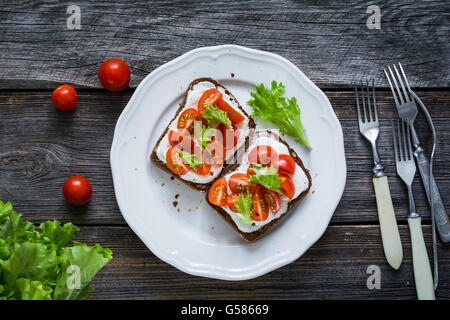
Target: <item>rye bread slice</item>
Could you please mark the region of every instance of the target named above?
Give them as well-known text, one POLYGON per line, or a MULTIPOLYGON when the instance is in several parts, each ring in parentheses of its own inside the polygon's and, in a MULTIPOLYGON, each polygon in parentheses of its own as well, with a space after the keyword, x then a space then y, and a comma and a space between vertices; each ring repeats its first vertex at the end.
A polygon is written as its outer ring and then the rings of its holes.
MULTIPOLYGON (((203 192, 207 191, 211 185, 214 181, 214 180, 208 183, 197 183, 190 181, 184 180, 182 176, 176 175, 168 168, 167 164, 159 159, 156 151, 158 147, 162 140, 166 135, 172 122, 176 120, 183 109, 185 105, 189 91, 197 84, 201 82, 209 82, 218 87, 223 88, 226 94, 230 97, 230 101, 233 101, 238 106, 239 110, 245 117, 249 119, 249 129, 255 129, 255 123, 252 116, 248 115, 239 103, 237 99, 231 94, 232 93, 217 81, 213 79, 204 77, 193 80, 189 85, 185 93, 182 101, 174 116, 158 140, 154 147, 150 156, 151 161, 157 166, 190 187, 196 190, 203 192)), ((247 136, 244 145, 248 143, 249 136, 248 138, 247 136)), ((228 167, 224 165, 223 171, 228 167)))
MULTIPOLYGON (((268 130, 254 132, 256 136, 259 132, 267 132, 274 136, 275 139, 287 146, 290 154, 298 165, 303 169, 308 180, 308 188, 305 190, 289 202, 286 212, 276 219, 273 220, 259 229, 255 231, 248 233, 242 231, 238 227, 229 214, 224 209, 209 202, 208 197, 208 193, 205 194, 206 201, 241 237, 248 242, 252 242, 258 240, 264 235, 286 216, 295 205, 309 193, 312 183, 312 179, 308 169, 306 169, 302 161, 295 151, 282 139, 276 134, 268 130)), ((237 169, 240 163, 235 164, 231 165, 224 170, 216 180, 237 169)), ((249 145, 249 141, 246 141, 245 150, 249 151, 251 150, 247 150, 249 145)), ((241 155, 246 156, 246 152, 241 155)))

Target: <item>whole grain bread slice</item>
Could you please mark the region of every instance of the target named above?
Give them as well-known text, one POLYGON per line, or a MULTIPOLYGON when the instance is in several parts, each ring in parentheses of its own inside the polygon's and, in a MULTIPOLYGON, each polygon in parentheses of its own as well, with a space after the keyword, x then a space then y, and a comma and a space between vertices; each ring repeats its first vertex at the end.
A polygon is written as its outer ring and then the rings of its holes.
MULTIPOLYGON (((270 230, 287 215, 294 206, 309 193, 312 183, 312 179, 309 170, 306 169, 301 159, 293 149, 282 139, 276 134, 267 129, 262 132, 266 132, 272 135, 280 142, 287 146, 290 154, 298 165, 303 169, 308 180, 308 188, 301 193, 297 197, 290 200, 286 212, 254 232, 247 233, 240 230, 227 211, 222 208, 211 203, 208 198, 208 193, 205 194, 206 201, 241 237, 248 242, 252 242, 258 240, 270 230)), ((239 163, 231 165, 224 170, 216 180, 237 169, 239 163)), ((247 150, 249 145, 249 141, 246 141, 245 148, 247 150)), ((253 134, 257 135, 258 131, 253 134)), ((245 153, 241 155, 247 154, 245 153)))
MULTIPOLYGON (((189 85, 184 95, 184 97, 177 110, 174 116, 164 131, 161 135, 154 147, 150 156, 151 161, 157 166, 163 170, 170 174, 180 181, 192 188, 199 191, 204 192, 208 190, 214 180, 208 183, 197 183, 190 181, 184 180, 182 175, 176 175, 168 168, 167 164, 159 159, 157 155, 157 151, 158 147, 162 140, 166 135, 172 122, 176 120, 182 111, 185 106, 186 101, 189 93, 195 85, 201 82, 209 82, 213 84, 216 88, 221 87, 233 102, 238 106, 239 110, 245 117, 249 119, 249 129, 255 129, 255 123, 252 116, 248 115, 239 103, 237 99, 232 95, 230 91, 217 81, 210 78, 204 77, 193 80, 189 85)), ((246 137, 245 144, 247 144, 249 137, 246 137)), ((222 171, 227 169, 227 165, 223 167, 222 171)))

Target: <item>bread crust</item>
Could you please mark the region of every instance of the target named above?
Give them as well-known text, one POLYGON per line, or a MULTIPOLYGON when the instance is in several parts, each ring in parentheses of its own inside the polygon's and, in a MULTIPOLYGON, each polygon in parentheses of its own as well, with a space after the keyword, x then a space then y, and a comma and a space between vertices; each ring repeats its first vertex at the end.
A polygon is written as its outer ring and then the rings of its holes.
MULTIPOLYGON (((312 185, 312 179, 309 170, 305 168, 305 167, 301 159, 293 149, 289 147, 286 141, 282 139, 276 134, 268 130, 264 130, 274 136, 277 140, 287 146, 290 154, 293 158, 296 163, 303 169, 307 177, 308 181, 308 186, 306 190, 305 190, 296 197, 289 202, 286 212, 270 222, 259 229, 250 233, 247 233, 240 230, 227 211, 226 211, 221 207, 213 204, 209 202, 208 197, 208 193, 205 194, 206 202, 247 242, 253 242, 259 239, 264 235, 286 216, 293 207, 302 199, 308 194, 312 185)), ((236 163, 226 168, 220 175, 216 180, 233 171, 236 170, 240 163, 236 163)), ((249 145, 249 141, 246 141, 246 151, 249 145)))
MULTIPOLYGON (((211 78, 203 77, 194 80, 190 83, 185 93, 182 101, 174 116, 166 128, 161 135, 154 147, 150 156, 151 161, 157 166, 188 186, 195 190, 203 192, 207 191, 212 184, 215 180, 208 183, 197 183, 190 181, 184 180, 182 176, 176 175, 168 168, 167 164, 159 159, 156 151, 160 143, 167 133, 172 122, 176 120, 183 109, 185 105, 189 91, 197 84, 201 82, 209 82, 213 84, 217 87, 223 88, 226 94, 230 96, 233 102, 235 102, 239 109, 239 111, 245 115, 245 117, 249 119, 249 129, 255 129, 255 123, 252 116, 248 115, 239 103, 237 99, 232 95, 230 91, 217 81, 211 78)), ((246 137, 245 144, 247 144, 249 137, 246 137)), ((224 166, 223 172, 228 166, 224 166)))

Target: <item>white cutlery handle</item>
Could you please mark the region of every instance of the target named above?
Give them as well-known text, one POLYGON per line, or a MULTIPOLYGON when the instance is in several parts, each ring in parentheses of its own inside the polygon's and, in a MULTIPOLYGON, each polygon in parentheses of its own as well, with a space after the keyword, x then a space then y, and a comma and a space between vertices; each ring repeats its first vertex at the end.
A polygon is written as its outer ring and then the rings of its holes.
POLYGON ((381 234, 384 251, 386 258, 390 266, 395 269, 399 268, 402 262, 403 254, 402 246, 391 197, 387 176, 383 176, 381 177, 374 177, 373 181, 376 197, 381 234))
POLYGON ((422 231, 421 218, 420 217, 408 218, 408 224, 410 229, 413 260, 413 265, 415 282, 417 294, 419 300, 435 300, 435 294, 433 280, 430 265, 422 231))

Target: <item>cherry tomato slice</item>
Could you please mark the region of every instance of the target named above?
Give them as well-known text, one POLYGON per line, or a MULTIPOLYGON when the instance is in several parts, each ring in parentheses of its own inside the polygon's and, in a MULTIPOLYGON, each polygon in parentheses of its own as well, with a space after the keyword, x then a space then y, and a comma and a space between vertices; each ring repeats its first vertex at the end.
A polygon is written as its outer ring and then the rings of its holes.
POLYGON ((284 174, 278 174, 279 178, 284 178, 284 179, 281 183, 282 193, 291 200, 295 193, 295 186, 291 178, 284 174))
POLYGON ((68 111, 74 109, 77 103, 77 94, 75 89, 69 85, 61 85, 54 90, 52 94, 52 102, 55 107, 60 110, 64 111, 68 111))
POLYGON ((261 188, 261 193, 271 211, 275 214, 276 213, 280 210, 281 206, 281 202, 280 197, 278 193, 265 188, 261 188))
POLYGON ((269 212, 269 208, 263 196, 258 192, 252 196, 251 214, 252 212, 251 218, 255 221, 265 221, 268 217, 269 212))
POLYGON ((71 176, 64 182, 63 189, 63 194, 66 200, 70 203, 74 205, 79 206, 86 204, 89 200, 92 194, 92 188, 88 180, 81 176, 71 176))
POLYGON ((224 148, 227 150, 230 150, 234 148, 237 144, 239 137, 239 130, 229 129, 227 129, 222 123, 219 127, 219 128, 222 134, 224 148))
POLYGON ((206 106, 210 104, 215 105, 217 105, 220 100, 222 100, 222 94, 218 89, 214 88, 208 90, 204 92, 199 100, 198 106, 198 110, 200 114, 206 111, 206 106))
POLYGON ((195 170, 194 172, 199 175, 204 176, 209 174, 211 170, 211 165, 205 162, 204 162, 200 165, 195 167, 196 172, 195 170))
POLYGON ((196 151, 196 146, 194 141, 192 137, 188 131, 184 129, 180 131, 170 130, 168 136, 169 144, 173 147, 177 146, 176 147, 181 150, 186 152, 193 153, 196 151))
POLYGON ((267 145, 258 145, 250 151, 249 156, 248 154, 248 159, 250 163, 258 163, 264 165, 268 165, 272 164, 277 163, 278 155, 278 153, 271 147, 267 145))
POLYGON ((280 172, 278 173, 290 174, 294 174, 296 165, 295 161, 290 155, 286 154, 280 154, 278 158, 278 162, 274 164, 274 167, 280 172))
POLYGON ((128 66, 123 60, 119 59, 110 59, 103 62, 100 67, 98 73, 99 79, 103 87, 108 90, 114 92, 122 91, 128 86, 130 79, 130 71, 128 66))
POLYGON ((254 175, 255 173, 253 169, 253 165, 251 163, 247 170, 247 175, 254 175))
POLYGON ((234 212, 240 212, 237 210, 235 210, 234 206, 237 201, 236 195, 235 194, 231 194, 227 196, 226 201, 227 204, 229 209, 234 212))
POLYGON ((178 119, 177 126, 178 129, 186 129, 191 133, 195 132, 194 131, 194 121, 199 121, 201 120, 201 116, 199 112, 195 109, 194 108, 190 108, 182 112, 178 119))
POLYGON ((217 105, 219 109, 223 110, 227 115, 230 120, 233 124, 238 124, 245 120, 245 118, 241 113, 237 111, 226 102, 226 101, 222 99, 220 100, 219 100, 217 105))
POLYGON ((211 164, 214 163, 218 166, 222 166, 225 158, 225 149, 224 149, 221 141, 220 140, 216 140, 212 142, 205 148, 203 155, 203 160, 211 164))
POLYGON ((184 163, 179 153, 179 149, 174 147, 170 148, 169 148, 166 154, 166 161, 168 166, 171 171, 177 175, 182 175, 186 174, 189 170, 189 169, 188 165, 184 163))
POLYGON ((213 184, 209 190, 208 195, 208 199, 211 204, 218 206, 222 206, 226 204, 227 192, 227 183, 225 179, 226 178, 221 178, 217 180, 213 183, 213 184))
POLYGON ((257 183, 248 181, 249 176, 247 174, 241 173, 234 173, 229 179, 229 184, 230 190, 234 193, 249 193, 253 194, 258 188, 258 184, 257 183))

